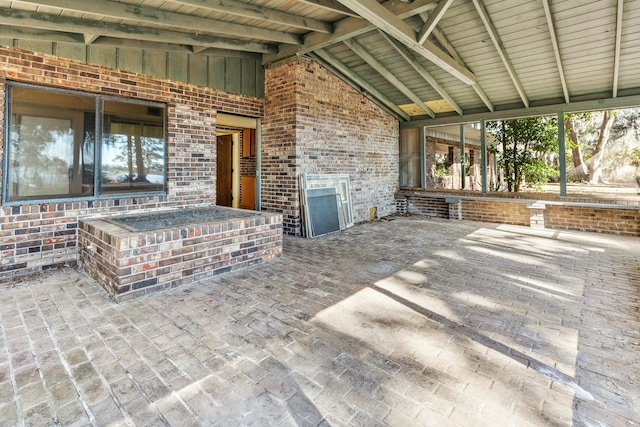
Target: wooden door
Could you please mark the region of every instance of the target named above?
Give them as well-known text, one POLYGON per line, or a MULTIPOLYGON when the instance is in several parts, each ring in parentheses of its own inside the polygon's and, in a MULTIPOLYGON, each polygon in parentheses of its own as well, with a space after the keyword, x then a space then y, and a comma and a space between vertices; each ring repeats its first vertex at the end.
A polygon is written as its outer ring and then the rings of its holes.
POLYGON ((231 135, 219 135, 217 138, 217 161, 216 204, 220 206, 232 206, 232 144, 233 144, 231 135))

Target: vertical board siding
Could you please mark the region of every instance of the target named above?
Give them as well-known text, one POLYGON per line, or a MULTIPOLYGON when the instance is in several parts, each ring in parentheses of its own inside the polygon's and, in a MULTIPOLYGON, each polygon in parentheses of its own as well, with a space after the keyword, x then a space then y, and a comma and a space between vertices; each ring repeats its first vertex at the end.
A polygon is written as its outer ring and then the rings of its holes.
POLYGON ((169 52, 136 48, 89 45, 78 43, 50 42, 46 41, 0 38, 0 46, 15 47, 40 53, 50 54, 65 58, 144 74, 155 77, 172 79, 178 81, 260 98, 264 98, 264 69, 259 55, 251 54, 231 53, 231 57, 216 53, 212 54, 193 54, 186 52, 169 52))
POLYGON ((167 56, 167 77, 172 80, 181 81, 188 81, 189 74, 188 73, 188 55, 184 53, 169 52, 167 56))
POLYGON ((143 72, 143 51, 140 49, 120 49, 118 60, 118 68, 123 70, 141 73, 143 72))
POLYGON ((241 58, 226 58, 225 65, 225 90, 231 92, 240 93, 242 86, 241 71, 242 73, 242 62, 241 58), (235 78, 231 79, 226 77, 230 75, 238 76, 235 78), (237 78, 239 76, 241 78, 237 78))
POLYGON ((117 48, 111 47, 102 46, 98 46, 88 45, 88 55, 87 62, 94 64, 115 68, 117 64, 116 65, 117 52, 117 48))
POLYGON ((57 43, 55 54, 62 57, 75 60, 82 61, 86 61, 87 53, 87 49, 86 45, 75 43, 57 43))
POLYGON ((207 86, 208 82, 207 75, 208 60, 207 56, 197 55, 189 55, 188 57, 189 73, 188 78, 188 82, 194 84, 202 86, 207 86))

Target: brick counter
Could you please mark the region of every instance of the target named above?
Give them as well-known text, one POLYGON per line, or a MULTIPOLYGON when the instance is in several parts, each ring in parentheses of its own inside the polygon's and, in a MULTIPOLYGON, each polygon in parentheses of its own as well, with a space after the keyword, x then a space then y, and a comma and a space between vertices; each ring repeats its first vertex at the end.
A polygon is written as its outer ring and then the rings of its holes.
POLYGON ((172 288, 234 270, 269 261, 282 256, 282 214, 256 212, 254 217, 223 220, 146 232, 131 231, 105 218, 84 219, 79 222, 79 242, 80 262, 89 274, 102 285, 117 303, 152 293, 172 288))

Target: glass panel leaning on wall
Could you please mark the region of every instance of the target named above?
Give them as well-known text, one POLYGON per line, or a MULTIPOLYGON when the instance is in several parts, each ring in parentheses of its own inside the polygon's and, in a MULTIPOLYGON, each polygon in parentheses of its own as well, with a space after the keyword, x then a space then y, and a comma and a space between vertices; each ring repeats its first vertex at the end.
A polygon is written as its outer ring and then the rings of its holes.
POLYGON ((165 191, 166 142, 165 133, 165 109, 163 105, 111 100, 97 95, 50 90, 24 85, 10 84, 7 120, 8 137, 5 147, 6 158, 5 163, 6 172, 3 199, 5 203, 32 201, 47 201, 59 199, 96 198, 126 193, 156 193, 165 191), (100 177, 98 186, 95 181, 96 176, 100 177), (101 133, 102 139, 96 138, 101 133))

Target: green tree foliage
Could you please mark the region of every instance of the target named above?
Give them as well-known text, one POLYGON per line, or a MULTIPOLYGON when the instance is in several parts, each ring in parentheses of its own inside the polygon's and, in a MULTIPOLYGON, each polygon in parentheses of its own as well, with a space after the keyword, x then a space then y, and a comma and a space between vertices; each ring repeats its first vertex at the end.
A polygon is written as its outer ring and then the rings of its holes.
POLYGON ((594 184, 604 183, 615 178, 620 170, 629 164, 628 152, 637 143, 640 118, 640 110, 636 109, 613 110, 585 113, 574 113, 565 115, 565 126, 574 169, 569 179, 587 182, 594 184))
POLYGON ((508 191, 513 192, 519 192, 523 184, 536 190, 543 183, 548 181, 550 177, 558 173, 557 169, 549 164, 548 155, 558 151, 557 122, 556 117, 533 117, 531 118, 507 120, 487 123, 487 128, 496 137, 496 143, 490 146, 489 150, 495 155, 499 166, 503 169, 508 191))

